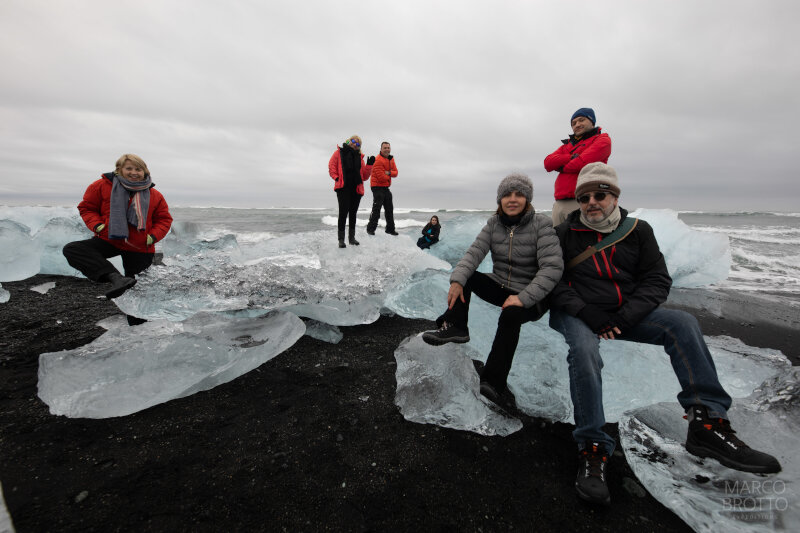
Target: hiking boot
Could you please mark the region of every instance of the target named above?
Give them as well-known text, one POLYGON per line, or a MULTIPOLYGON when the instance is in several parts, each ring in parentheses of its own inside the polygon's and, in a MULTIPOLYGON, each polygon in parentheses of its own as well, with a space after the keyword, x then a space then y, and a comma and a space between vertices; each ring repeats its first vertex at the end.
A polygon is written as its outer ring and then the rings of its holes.
POLYGON ((117 272, 108 274, 107 279, 112 285, 111 289, 104 294, 108 300, 121 296, 126 291, 135 285, 136 281, 134 278, 123 276, 117 272))
POLYGON ((423 341, 429 344, 437 346, 452 342, 455 343, 467 343, 470 339, 468 329, 458 327, 445 321, 439 329, 434 331, 428 331, 422 334, 423 341))
POLYGON ((608 463, 608 455, 603 445, 596 443, 587 444, 587 447, 579 451, 579 471, 575 483, 575 487, 579 497, 587 502, 595 504, 610 505, 611 501, 606 479, 606 471, 608 463))
POLYGON ((341 248, 346 248, 346 245, 344 241, 344 235, 345 235, 344 231, 339 231, 337 237, 338 235, 338 247, 341 248))
POLYGON ((357 246, 361 244, 354 238, 356 237, 349 237, 348 242, 349 244, 357 246))
POLYGON ((715 459, 727 467, 742 471, 757 473, 775 473, 781 471, 781 466, 776 458, 768 454, 752 449, 737 437, 728 420, 720 418, 713 419, 709 417, 706 406, 694 406, 686 414, 690 419, 685 447, 691 453, 700 457, 706 457, 715 459))
POLYGON ((387 229, 386 233, 394 236, 398 236, 400 234, 394 230, 388 231, 387 229))

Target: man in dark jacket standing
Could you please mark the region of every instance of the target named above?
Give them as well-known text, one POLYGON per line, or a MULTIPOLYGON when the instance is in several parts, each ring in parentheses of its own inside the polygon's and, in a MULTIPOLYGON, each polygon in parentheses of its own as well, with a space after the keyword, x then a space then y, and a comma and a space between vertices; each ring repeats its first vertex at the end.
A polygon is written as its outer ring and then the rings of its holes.
POLYGON ((573 436, 579 447, 580 467, 575 487, 580 497, 590 502, 610 504, 610 496, 606 483, 606 468, 615 446, 615 440, 602 430, 604 423, 601 371, 603 364, 599 351, 600 339, 611 340, 617 339, 664 346, 682 388, 677 399, 688 415, 689 423, 686 447, 691 454, 715 459, 728 467, 748 472, 771 473, 780 471, 780 465, 774 457, 752 449, 736 437, 726 416, 732 401, 719 382, 714 364, 696 319, 688 313, 659 307, 666 301, 672 281, 650 225, 640 219, 631 230, 626 211, 618 207, 619 185, 615 169, 598 161, 585 166, 579 174, 575 194, 580 207, 556 228, 566 266, 564 275, 551 295, 551 327, 561 333, 569 346, 568 358, 570 385, 576 427, 573 436), (621 225, 630 232, 623 239, 575 264, 569 263, 591 247, 616 230, 621 225))
POLYGON ((374 158, 374 164, 371 175, 370 184, 373 195, 373 202, 371 214, 367 227, 367 233, 373 236, 377 227, 381 209, 384 209, 386 221, 386 233, 397 236, 393 216, 393 203, 390 188, 392 179, 399 174, 393 156, 389 154, 391 150, 390 143, 382 142, 379 156, 374 158))
POLYGON ((580 108, 572 115, 570 123, 573 133, 568 139, 562 140, 562 145, 544 159, 544 166, 547 172, 558 171, 558 175, 555 182, 554 193, 555 200, 552 212, 553 223, 555 227, 564 221, 570 213, 578 208, 574 194, 578 174, 585 165, 594 162, 600 162, 607 163, 611 152, 611 140, 607 133, 602 133, 601 128, 595 126, 596 122, 595 111, 590 108, 580 108))

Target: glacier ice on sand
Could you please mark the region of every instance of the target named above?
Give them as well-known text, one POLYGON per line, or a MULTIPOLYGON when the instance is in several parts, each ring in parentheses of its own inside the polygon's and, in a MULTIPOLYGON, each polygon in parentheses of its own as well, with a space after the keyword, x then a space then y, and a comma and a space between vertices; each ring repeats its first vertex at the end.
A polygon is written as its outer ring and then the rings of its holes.
POLYGON ((246 373, 281 353, 296 342, 305 332, 305 325, 296 315, 281 311, 275 311, 263 317, 231 319, 216 314, 200 313, 183 322, 153 321, 134 327, 124 326, 120 323, 106 322, 110 329, 92 342, 77 349, 40 354, 38 395, 49 407, 51 413, 70 417, 101 418, 127 415, 157 404, 210 389, 246 373))

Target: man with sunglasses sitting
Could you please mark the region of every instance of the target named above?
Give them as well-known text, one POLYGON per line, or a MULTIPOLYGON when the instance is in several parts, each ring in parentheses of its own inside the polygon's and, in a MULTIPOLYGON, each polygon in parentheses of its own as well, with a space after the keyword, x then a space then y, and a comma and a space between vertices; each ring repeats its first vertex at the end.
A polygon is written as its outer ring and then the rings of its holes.
MULTIPOLYGON (((600 161, 585 166, 579 174, 575 194, 580 207, 555 229, 562 247, 565 269, 563 277, 551 294, 550 326, 561 333, 569 346, 568 356, 570 387, 576 428, 572 434, 578 445, 580 466, 575 488, 581 498, 593 503, 610 504, 610 496, 606 482, 606 467, 615 447, 615 440, 601 429, 605 422, 603 407, 601 371, 603 364, 599 351, 600 340, 620 340, 663 345, 682 389, 677 398, 689 420, 686 448, 691 454, 715 459, 726 466, 747 472, 772 473, 780 471, 780 465, 774 457, 752 449, 736 437, 726 416, 732 400, 719 383, 714 364, 696 319, 686 312, 659 307, 666 301, 672 281, 650 225, 639 219, 635 225, 626 222, 628 212, 617 205, 620 192, 617 174, 613 168, 600 161), (604 248, 601 240, 621 226, 634 227, 613 245, 604 248)), ((623 233, 614 233, 609 240, 618 240, 623 233)))

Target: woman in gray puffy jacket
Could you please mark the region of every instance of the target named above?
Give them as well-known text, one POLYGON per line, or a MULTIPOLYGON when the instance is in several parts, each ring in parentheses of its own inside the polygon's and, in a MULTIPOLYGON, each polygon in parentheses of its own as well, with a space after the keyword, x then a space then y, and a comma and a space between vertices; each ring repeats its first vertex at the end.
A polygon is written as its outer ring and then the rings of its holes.
POLYGON ((514 173, 503 179, 497 189, 498 210, 488 221, 451 274, 447 311, 437 320, 438 330, 425 332, 422 339, 429 344, 438 345, 450 342, 465 343, 469 341, 468 318, 470 297, 473 292, 487 302, 502 308, 494 341, 481 375, 480 393, 496 404, 507 388, 507 379, 517 345, 522 324, 539 319, 547 310, 547 296, 560 280, 563 270, 562 252, 550 218, 536 213, 532 205, 533 185, 526 175, 514 173), (492 273, 487 274, 475 271, 490 251, 493 263, 492 273))

